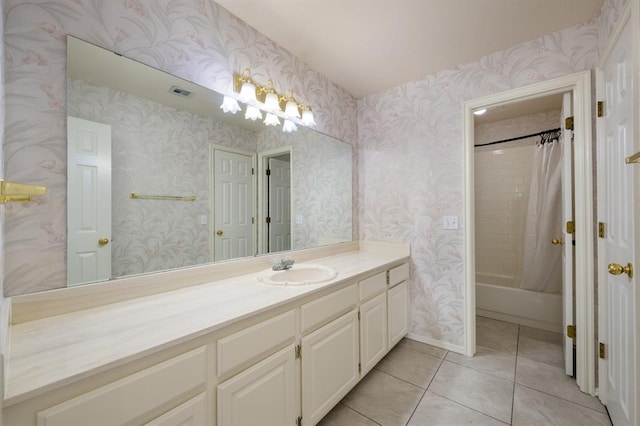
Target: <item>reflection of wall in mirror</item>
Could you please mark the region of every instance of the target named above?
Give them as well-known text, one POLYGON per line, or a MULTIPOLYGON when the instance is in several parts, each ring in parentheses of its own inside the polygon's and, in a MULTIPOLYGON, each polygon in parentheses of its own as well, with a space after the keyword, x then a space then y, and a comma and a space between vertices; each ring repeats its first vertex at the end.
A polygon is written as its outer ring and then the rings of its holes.
POLYGON ((269 128, 258 134, 258 150, 262 152, 285 146, 292 146, 292 250, 351 240, 352 232, 352 192, 351 188, 352 164, 351 146, 316 132, 301 129, 293 135, 285 134, 278 128, 269 128))
POLYGON ((113 200, 112 277, 176 268, 210 262, 209 227, 200 223, 199 216, 210 216, 209 146, 211 142, 248 151, 256 151, 256 133, 184 111, 180 111, 112 89, 97 86, 76 80, 68 82, 68 115, 106 124, 112 126, 113 160, 113 200), (164 195, 197 195, 195 202, 130 199, 130 192, 164 195))

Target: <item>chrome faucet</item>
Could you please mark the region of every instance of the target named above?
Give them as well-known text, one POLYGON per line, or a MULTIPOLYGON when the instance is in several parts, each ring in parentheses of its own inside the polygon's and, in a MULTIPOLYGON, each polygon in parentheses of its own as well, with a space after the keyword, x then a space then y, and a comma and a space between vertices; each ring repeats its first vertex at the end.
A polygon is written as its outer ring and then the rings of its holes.
POLYGON ((293 259, 286 258, 282 258, 278 260, 277 260, 273 263, 272 270, 277 271, 285 270, 291 268, 295 262, 293 259))

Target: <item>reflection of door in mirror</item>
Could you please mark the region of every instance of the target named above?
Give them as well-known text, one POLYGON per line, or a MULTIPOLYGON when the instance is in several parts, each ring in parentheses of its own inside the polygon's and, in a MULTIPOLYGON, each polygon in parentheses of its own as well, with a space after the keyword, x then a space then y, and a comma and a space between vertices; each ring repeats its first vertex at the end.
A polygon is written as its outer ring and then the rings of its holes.
POLYGON ((253 156, 248 153, 234 152, 224 149, 214 148, 213 157, 213 208, 214 216, 212 229, 214 233, 211 237, 214 242, 213 246, 214 260, 218 261, 254 255, 254 214, 253 209, 254 201, 254 193, 253 156))
POLYGON ((290 198, 291 182, 291 170, 290 166, 289 155, 284 155, 279 157, 269 158, 268 163, 267 175, 268 207, 268 216, 270 219, 267 224, 268 239, 268 252, 272 253, 291 249, 291 202, 290 198))
POLYGON ((67 187, 68 207, 67 282, 68 286, 108 279, 111 277, 111 247, 109 243, 111 239, 111 126, 73 117, 68 117, 68 182, 67 187))

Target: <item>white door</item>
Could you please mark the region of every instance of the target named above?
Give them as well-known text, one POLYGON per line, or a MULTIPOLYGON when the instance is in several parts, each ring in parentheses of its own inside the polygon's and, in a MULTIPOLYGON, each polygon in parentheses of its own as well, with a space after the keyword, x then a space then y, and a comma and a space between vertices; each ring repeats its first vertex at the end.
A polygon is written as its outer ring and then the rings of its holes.
POLYGON ((316 331, 302 338, 302 415, 304 424, 314 425, 326 415, 348 392, 359 380, 358 366, 359 362, 358 321, 356 312, 352 311, 337 319, 316 331))
POLYGON ((111 130, 110 126, 69 116, 67 122, 68 137, 67 160, 67 227, 68 231, 67 244, 67 281, 69 286, 90 282, 109 279, 111 275, 111 248, 109 244, 111 237, 111 130))
POLYGON ((270 157, 269 162, 268 188, 269 194, 269 213, 270 221, 268 225, 269 239, 269 252, 272 253, 291 249, 291 181, 290 162, 280 160, 270 157))
POLYGON ((573 173, 572 168, 573 146, 573 131, 566 128, 565 123, 566 118, 573 116, 572 101, 572 93, 565 93, 563 97, 562 110, 562 165, 561 174, 562 196, 562 221, 564 234, 562 247, 563 267, 562 289, 563 303, 563 348, 566 374, 573 377, 575 373, 574 358, 574 343, 573 338, 568 337, 566 330, 568 325, 575 325, 574 312, 575 301, 574 296, 573 257, 574 253, 573 234, 566 232, 566 223, 573 220, 573 173))
POLYGON ((273 426, 294 425, 298 414, 296 408, 296 366, 294 345, 290 345, 279 352, 228 380, 218 386, 218 426, 251 426, 256 425, 273 426))
POLYGON ((600 302, 604 306, 600 310, 600 321, 605 321, 600 330, 600 341, 606 343, 606 356, 599 366, 604 370, 605 389, 603 399, 615 426, 637 425, 639 420, 637 410, 637 365, 634 355, 638 331, 635 327, 637 315, 636 307, 638 281, 636 277, 631 278, 624 269, 634 262, 634 193, 633 168, 639 166, 625 165, 625 158, 633 153, 633 81, 631 25, 628 21, 603 69, 604 109, 604 116, 597 124, 602 126, 598 143, 598 218, 605 226, 605 236, 600 240, 598 267, 601 271, 600 302))
POLYGON ((214 185, 214 224, 212 238, 214 242, 214 260, 217 261, 250 256, 254 256, 253 219, 254 191, 252 169, 253 171, 253 160, 251 156, 215 149, 213 159, 214 185))

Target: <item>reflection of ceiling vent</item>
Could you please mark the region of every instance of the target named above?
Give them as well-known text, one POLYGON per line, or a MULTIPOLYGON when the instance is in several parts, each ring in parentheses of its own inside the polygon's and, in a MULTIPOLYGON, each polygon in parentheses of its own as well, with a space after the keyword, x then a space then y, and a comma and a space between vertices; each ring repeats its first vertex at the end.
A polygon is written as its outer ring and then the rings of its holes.
POLYGON ((190 96, 191 94, 191 92, 174 85, 170 88, 169 92, 177 96, 186 97, 190 96))

